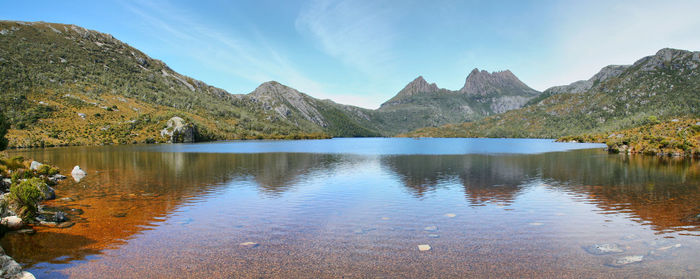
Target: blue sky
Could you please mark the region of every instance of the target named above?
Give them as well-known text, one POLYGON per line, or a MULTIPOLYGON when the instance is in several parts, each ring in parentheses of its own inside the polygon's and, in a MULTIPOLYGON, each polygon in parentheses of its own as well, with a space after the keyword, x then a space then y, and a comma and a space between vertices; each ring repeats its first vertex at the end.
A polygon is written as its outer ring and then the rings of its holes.
POLYGON ((316 97, 374 109, 398 92, 406 84, 420 75, 444 88, 459 89, 470 70, 477 68, 493 71, 509 69, 530 86, 539 90, 588 78, 604 66, 611 64, 629 64, 664 47, 700 50, 700 1, 513 1, 369 1, 353 0, 265 1, 3 1, 0 18, 7 20, 42 21, 74 24, 110 34, 153 57, 164 61, 174 70, 234 93, 248 93, 264 81, 275 80, 316 97))

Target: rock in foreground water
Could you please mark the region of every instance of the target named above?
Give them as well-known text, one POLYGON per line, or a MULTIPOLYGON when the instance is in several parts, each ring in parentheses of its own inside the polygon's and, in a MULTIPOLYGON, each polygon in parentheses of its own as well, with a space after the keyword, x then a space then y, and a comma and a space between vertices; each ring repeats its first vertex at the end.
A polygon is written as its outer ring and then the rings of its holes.
POLYGON ((80 166, 76 165, 71 172, 71 176, 73 177, 76 182, 80 182, 87 174, 85 171, 80 168, 80 166))
POLYGON ((420 251, 427 251, 431 250, 431 246, 426 244, 422 244, 424 245, 418 245, 419 252, 420 251))

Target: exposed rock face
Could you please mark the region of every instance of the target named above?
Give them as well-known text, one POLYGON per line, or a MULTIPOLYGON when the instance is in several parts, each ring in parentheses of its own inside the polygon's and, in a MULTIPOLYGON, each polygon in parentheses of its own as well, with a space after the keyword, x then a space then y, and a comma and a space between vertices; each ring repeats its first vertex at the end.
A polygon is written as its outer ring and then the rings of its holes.
POLYGON ((197 131, 196 127, 192 124, 187 122, 183 119, 176 116, 168 120, 166 124, 166 128, 161 131, 161 136, 167 138, 169 143, 190 143, 195 142, 197 135, 197 131))
POLYGON ((484 70, 479 71, 476 67, 467 77, 464 85, 459 91, 460 93, 479 96, 506 95, 516 95, 535 96, 539 94, 539 92, 529 87, 521 81, 509 70, 490 73, 484 70))
POLYGON ((522 107, 532 98, 521 96, 501 96, 503 97, 493 98, 490 108, 495 113, 502 113, 511 110, 517 109, 522 107))

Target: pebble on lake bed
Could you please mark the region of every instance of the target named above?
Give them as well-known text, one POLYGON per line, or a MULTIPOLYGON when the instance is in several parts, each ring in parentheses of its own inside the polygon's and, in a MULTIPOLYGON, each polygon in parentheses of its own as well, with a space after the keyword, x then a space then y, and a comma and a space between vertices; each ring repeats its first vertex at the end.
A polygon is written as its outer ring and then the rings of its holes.
POLYGON ((390 220, 390 218, 388 217, 381 217, 381 220, 390 220))
POLYGON ((419 252, 420 251, 427 251, 431 250, 431 246, 426 244, 422 244, 424 245, 418 245, 419 252))
POLYGON ((445 217, 452 218, 456 217, 456 214, 452 213, 448 213, 444 215, 447 216, 445 217))
POLYGON ((532 223, 528 223, 528 225, 533 226, 540 226, 544 225, 544 223, 538 222, 530 222, 532 223))
POLYGON ((239 246, 246 247, 257 247, 259 244, 255 242, 244 242, 239 244, 241 245, 239 246))
POLYGON ((428 237, 433 238, 439 238, 439 235, 437 234, 428 234, 428 237))

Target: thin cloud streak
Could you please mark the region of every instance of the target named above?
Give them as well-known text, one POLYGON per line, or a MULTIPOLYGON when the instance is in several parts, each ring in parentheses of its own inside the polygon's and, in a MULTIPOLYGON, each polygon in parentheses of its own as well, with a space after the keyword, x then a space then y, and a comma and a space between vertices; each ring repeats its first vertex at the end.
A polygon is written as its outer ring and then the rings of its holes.
POLYGON ((312 40, 327 54, 340 60, 345 64, 374 77, 386 74, 392 67, 395 59, 394 44, 397 35, 391 23, 392 13, 387 7, 381 6, 380 2, 354 1, 315 0, 305 5, 296 20, 295 26, 299 32, 312 40))
POLYGON ((150 27, 163 32, 154 32, 159 39, 170 46, 181 50, 205 65, 217 70, 258 84, 266 81, 275 80, 289 85, 312 95, 317 94, 327 95, 321 85, 307 77, 300 71, 287 59, 270 45, 260 33, 254 31, 254 36, 245 36, 245 38, 255 38, 255 41, 245 40, 242 35, 234 36, 208 27, 200 23, 181 10, 164 2, 155 6, 147 4, 124 4, 126 8, 143 19, 150 27), (183 40, 187 42, 183 45, 183 40))

